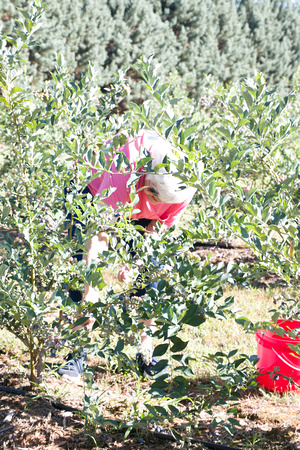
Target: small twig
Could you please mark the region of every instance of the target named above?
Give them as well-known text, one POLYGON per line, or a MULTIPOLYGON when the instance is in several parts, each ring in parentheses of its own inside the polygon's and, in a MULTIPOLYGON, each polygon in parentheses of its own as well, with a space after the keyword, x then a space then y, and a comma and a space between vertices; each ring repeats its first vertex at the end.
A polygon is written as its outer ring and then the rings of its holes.
POLYGON ((0 435, 9 430, 10 429, 14 428, 14 426, 10 425, 12 426, 9 426, 5 428, 0 431, 0 435))

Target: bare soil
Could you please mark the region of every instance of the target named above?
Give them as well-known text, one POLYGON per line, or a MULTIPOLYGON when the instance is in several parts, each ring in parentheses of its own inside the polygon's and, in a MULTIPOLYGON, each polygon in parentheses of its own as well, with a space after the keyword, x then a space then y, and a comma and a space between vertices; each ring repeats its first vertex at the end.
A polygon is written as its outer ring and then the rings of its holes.
POLYGON ((219 243, 214 245, 207 243, 199 243, 201 242, 195 244, 192 251, 199 255, 202 260, 206 259, 208 255, 212 254, 210 260, 212 264, 217 264, 221 262, 228 263, 231 261, 238 263, 253 264, 256 259, 251 248, 243 245, 242 241, 236 239, 228 244, 224 243, 219 243))
MULTIPOLYGON (((268 394, 258 390, 250 390, 242 394, 238 407, 238 417, 241 427, 235 427, 232 436, 221 427, 212 427, 210 415, 203 411, 192 420, 188 417, 160 424, 160 431, 151 424, 145 429, 131 432, 128 438, 124 440, 125 430, 117 430, 110 427, 96 427, 85 423, 83 416, 76 412, 65 411, 56 407, 50 400, 79 410, 83 410, 83 386, 74 384, 57 377, 48 370, 45 375, 46 382, 38 388, 31 388, 20 360, 18 362, 12 354, 1 354, 0 385, 15 389, 20 389, 36 396, 31 398, 0 391, 0 444, 2 449, 41 449, 45 450, 68 449, 148 449, 195 448, 199 449, 214 448, 204 446, 200 442, 214 443, 236 449, 300 449, 299 423, 298 419, 300 403, 298 396, 289 394, 284 397, 268 394), (187 441, 183 444, 162 438, 171 438, 169 433, 170 428, 175 430, 187 441)), ((137 391, 137 381, 126 375, 111 374, 105 367, 94 366, 96 370, 94 379, 99 387, 103 386, 102 406, 105 417, 114 420, 119 417, 129 420, 129 415, 134 403, 139 404, 140 400, 136 397, 137 391)), ((141 390, 148 387, 148 381, 141 381, 141 390)), ((191 388, 191 396, 195 393, 191 388)), ((222 409, 218 409, 222 416, 222 409)))
MULTIPOLYGON (((225 243, 219 243, 215 245, 212 245, 208 243, 196 243, 192 251, 198 255, 201 260, 205 260, 210 254, 210 263, 216 264, 223 262, 226 264, 233 261, 237 264, 243 263, 252 268, 257 261, 257 258, 254 254, 252 249, 244 245, 243 241, 239 239, 232 239, 229 244, 225 243)), ((282 281, 276 274, 268 272, 269 273, 260 274, 259 278, 253 280, 249 283, 259 288, 274 287, 282 281)))

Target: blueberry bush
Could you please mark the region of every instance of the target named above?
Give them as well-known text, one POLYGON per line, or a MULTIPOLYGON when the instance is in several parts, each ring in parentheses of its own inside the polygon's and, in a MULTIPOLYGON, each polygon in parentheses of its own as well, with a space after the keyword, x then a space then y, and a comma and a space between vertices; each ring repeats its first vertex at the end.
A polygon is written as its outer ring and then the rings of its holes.
MULTIPOLYGON (((183 414, 190 380, 193 376, 186 342, 179 335, 184 327, 198 327, 212 318, 224 321, 233 316, 248 332, 260 326, 235 313, 233 296, 223 296, 227 283, 246 285, 263 271, 274 271, 291 289, 292 295, 273 314, 273 320, 280 315, 291 318, 298 314, 300 253, 299 194, 299 131, 297 90, 282 99, 266 85, 262 74, 227 88, 212 84, 203 112, 196 103, 191 104, 185 92, 182 101, 177 95, 181 88, 160 80, 158 67, 152 65, 152 57, 142 57, 135 67, 151 98, 142 104, 130 103, 128 111, 121 116, 116 114, 117 106, 127 94, 125 71, 120 71, 114 84, 104 93, 98 88, 92 63, 80 82, 75 82, 69 74, 61 55, 57 55, 57 66, 51 80, 38 90, 32 87, 22 55, 23 49, 35 46, 34 31, 41 25, 45 4, 35 0, 29 13, 22 10, 23 19, 16 23, 13 37, 1 36, 0 71, 0 114, 1 144, 7 149, 0 182, 0 211, 2 227, 0 277, 0 324, 13 333, 25 344, 30 354, 30 380, 37 384, 43 375, 45 355, 58 355, 65 346, 73 353, 85 351, 116 364, 119 370, 129 370, 138 376, 138 369, 131 355, 131 348, 140 342, 141 320, 155 319, 157 330, 145 329, 158 340, 153 354, 160 358, 159 371, 149 389, 150 399, 135 420, 146 423, 157 418, 183 414), (129 220, 135 203, 135 187, 139 174, 117 149, 126 139, 125 133, 133 136, 141 128, 154 129, 185 155, 176 165, 175 175, 197 189, 198 210, 194 220, 174 233, 160 229, 159 235, 143 238, 129 220), (115 211, 81 193, 92 177, 90 165, 109 172, 113 157, 120 171, 131 173, 132 203, 115 211), (211 264, 209 259, 201 262, 190 250, 194 242, 227 240, 239 236, 258 256, 255 266, 211 264), (76 253, 85 251, 84 242, 101 230, 110 233, 110 246, 100 262, 95 260, 89 266, 73 257, 76 253), (107 266, 115 268, 126 264, 133 274, 133 282, 118 288, 106 286, 103 273, 107 266), (68 289, 82 289, 84 282, 98 288, 100 301, 77 306, 69 298, 68 289), (143 298, 132 296, 136 288, 146 286, 150 280, 160 280, 156 289, 151 287, 143 298), (83 323, 89 315, 94 316, 93 337, 84 329, 73 331, 74 326, 83 323), (75 216, 81 221, 73 238, 70 232, 75 216), (112 225, 106 225, 115 213, 120 219, 112 225), (137 255, 133 258, 128 250, 130 240, 137 255)), ((229 355, 217 354, 211 358, 220 366, 222 383, 212 383, 208 388, 232 400, 238 390, 255 385, 255 357, 240 355, 233 349, 229 355)), ((98 406, 100 394, 93 383, 93 371, 85 367, 86 384, 96 391, 91 397, 85 396, 84 413, 98 424, 105 420, 98 406)), ((212 406, 216 400, 211 398, 194 404, 195 411, 212 406)), ((145 153, 140 164, 151 170, 151 157, 145 153)))

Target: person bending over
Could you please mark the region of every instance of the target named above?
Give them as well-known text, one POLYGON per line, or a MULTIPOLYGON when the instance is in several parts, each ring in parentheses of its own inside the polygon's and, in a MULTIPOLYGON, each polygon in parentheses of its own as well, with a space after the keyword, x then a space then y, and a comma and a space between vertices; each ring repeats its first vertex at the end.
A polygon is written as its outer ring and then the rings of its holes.
MULTIPOLYGON (((185 186, 181 180, 166 172, 165 168, 160 168, 157 173, 145 173, 145 167, 137 170, 141 175, 136 185, 136 192, 138 196, 138 203, 134 206, 135 213, 130 216, 135 225, 141 225, 149 233, 157 232, 156 225, 159 221, 164 227, 170 227, 177 224, 196 192, 195 188, 185 186)), ((131 173, 118 173, 114 162, 110 169, 111 173, 104 171, 101 175, 90 182, 84 192, 90 192, 95 201, 98 196, 101 201, 116 210, 118 204, 130 203, 131 188, 127 184, 131 173), (102 199, 101 195, 103 191, 111 188, 116 188, 108 197, 102 199)), ((145 149, 149 152, 152 158, 152 169, 163 161, 166 156, 172 161, 176 160, 171 144, 153 131, 143 129, 136 138, 128 138, 126 144, 118 150, 126 155, 134 172, 141 155, 141 151, 145 149)), ((86 262, 88 267, 92 261, 101 259, 101 254, 108 249, 109 237, 107 233, 102 231, 84 243, 87 251, 81 256, 86 262)), ((138 354, 139 362, 144 373, 150 375, 155 371, 154 367, 157 360, 152 357, 153 349, 152 338, 143 332, 141 336, 142 347, 146 350, 147 355, 138 354)), ((70 291, 69 294, 72 300, 83 303, 88 302, 97 303, 99 294, 97 289, 85 283, 83 295, 80 291, 70 291)), ((70 357, 67 365, 60 368, 57 373, 74 378, 80 376, 82 369, 81 361, 70 357)), ((118 281, 125 282, 130 281, 130 274, 125 266, 118 272, 118 281)), ((142 297, 146 293, 146 289, 138 289, 133 295, 142 297)), ((144 321, 145 327, 154 328, 154 320, 144 321)), ((75 329, 85 326, 89 329, 93 323, 93 318, 75 329)), ((97 169, 92 169, 93 173, 97 173, 97 169)))

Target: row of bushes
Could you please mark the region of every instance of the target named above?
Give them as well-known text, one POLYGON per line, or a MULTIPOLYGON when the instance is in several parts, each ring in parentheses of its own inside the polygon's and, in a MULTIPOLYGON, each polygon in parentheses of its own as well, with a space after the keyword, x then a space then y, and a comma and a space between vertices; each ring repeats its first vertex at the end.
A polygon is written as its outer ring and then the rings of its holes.
MULTIPOLYGON (((284 299, 270 314, 274 322, 279 316, 294 319, 299 312, 300 240, 299 196, 300 189, 299 158, 299 101, 295 101, 295 93, 282 98, 269 88, 261 74, 229 88, 213 83, 211 87, 211 100, 214 107, 204 118, 204 111, 193 111, 193 101, 178 87, 162 84, 151 58, 140 59, 137 70, 153 100, 140 105, 132 102, 126 114, 119 116, 112 114, 118 102, 127 94, 123 78, 116 80, 110 91, 100 92, 92 65, 79 83, 74 83, 60 55, 52 81, 37 92, 28 82, 21 52, 29 48, 34 52, 33 31, 41 22, 44 11, 38 0, 29 13, 25 11, 17 30, 21 39, 8 42, 4 39, 0 48, 0 123, 1 141, 9 150, 5 175, 0 178, 0 223, 19 234, 14 241, 7 232, 0 242, 0 325, 15 334, 26 346, 30 355, 30 380, 39 383, 43 373, 44 355, 67 352, 81 352, 84 346, 88 353, 112 362, 138 376, 138 370, 131 357, 132 348, 140 339, 141 320, 155 319, 157 329, 153 334, 158 341, 154 354, 160 358, 162 373, 153 380, 144 407, 133 413, 131 427, 135 421, 146 424, 170 416, 188 415, 186 400, 192 372, 191 359, 181 332, 185 327, 198 327, 213 318, 224 321, 233 317, 250 332, 263 325, 253 323, 236 310, 233 296, 226 297, 225 287, 230 283, 246 285, 266 271, 275 273, 290 290, 290 298, 284 299), (177 163, 177 176, 197 189, 203 200, 195 218, 176 235, 162 229, 159 238, 150 234, 143 238, 128 219, 134 203, 135 174, 120 155, 118 162, 123 170, 132 171, 132 204, 118 207, 120 220, 111 227, 119 239, 111 238, 110 248, 102 262, 93 261, 90 265, 75 261, 73 255, 84 249, 83 242, 107 224, 107 208, 78 193, 89 180, 91 163, 100 171, 111 170, 106 156, 115 154, 116 150, 105 144, 110 137, 117 148, 122 138, 115 135, 125 130, 134 136, 140 128, 154 129, 186 155, 177 163), (188 251, 195 241, 230 239, 237 236, 256 253, 257 262, 250 267, 242 264, 213 265, 208 258, 202 262, 188 251), (121 290, 106 286, 103 277, 107 264, 126 265, 133 270, 135 282, 121 290), (100 301, 95 304, 88 302, 79 311, 68 295, 68 288, 81 289, 84 281, 100 289, 100 301), (143 299, 129 297, 135 288, 144 286, 152 276, 158 278, 155 260, 161 264, 157 289, 149 289, 143 299), (93 341, 84 329, 73 331, 73 325, 84 322, 90 313, 95 318, 94 331, 98 338, 93 341), (66 214, 79 217, 81 224, 73 240, 66 235, 66 214), (136 260, 129 252, 129 240, 136 251, 136 260), (182 104, 175 96, 176 92, 185 99, 182 104), (78 312, 85 316, 76 319, 78 312)), ((207 385, 207 397, 194 400, 193 413, 208 409, 224 398, 232 400, 241 390, 255 386, 255 357, 239 354, 236 348, 227 355, 218 352, 210 357, 220 369, 218 381, 207 385)), ((94 385, 92 369, 85 368, 86 381, 93 394, 84 398, 84 413, 96 423, 106 422, 101 413, 101 389, 94 385)), ((265 327, 272 328, 271 320, 265 327)))

